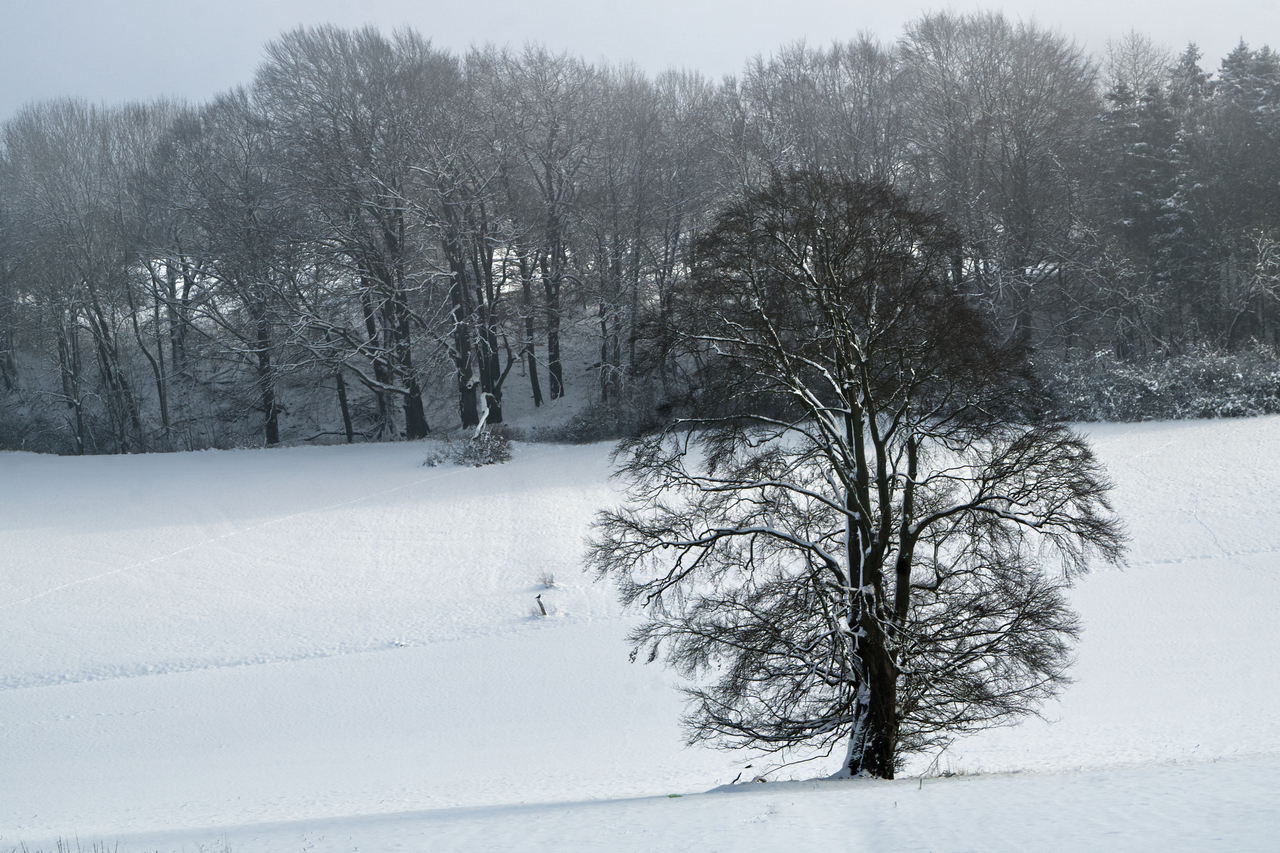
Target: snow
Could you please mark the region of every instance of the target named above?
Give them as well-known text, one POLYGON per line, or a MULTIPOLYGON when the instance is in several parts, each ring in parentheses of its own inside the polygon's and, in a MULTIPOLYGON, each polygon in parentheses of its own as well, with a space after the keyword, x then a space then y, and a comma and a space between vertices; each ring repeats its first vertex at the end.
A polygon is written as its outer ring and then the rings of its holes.
POLYGON ((422 467, 427 448, 413 443, 78 459, 0 453, 0 849, 53 850, 59 838, 132 851, 425 850, 771 850, 835 845, 840 850, 1271 850, 1280 826, 1280 492, 1280 417, 1245 420, 1088 426, 1095 448, 1117 483, 1115 502, 1133 537, 1128 568, 1101 568, 1081 579, 1072 595, 1086 625, 1072 687, 1037 720, 960 739, 932 769, 960 775, 891 781, 812 781, 835 771, 838 757, 776 770, 766 757, 684 746, 677 721, 683 703, 673 676, 656 665, 629 664, 623 637, 635 618, 578 568, 590 519, 618 498, 606 446, 518 445, 510 464, 480 468, 422 467), (722 787, 765 771, 773 782, 722 787), (536 615, 539 594, 552 616, 536 615))

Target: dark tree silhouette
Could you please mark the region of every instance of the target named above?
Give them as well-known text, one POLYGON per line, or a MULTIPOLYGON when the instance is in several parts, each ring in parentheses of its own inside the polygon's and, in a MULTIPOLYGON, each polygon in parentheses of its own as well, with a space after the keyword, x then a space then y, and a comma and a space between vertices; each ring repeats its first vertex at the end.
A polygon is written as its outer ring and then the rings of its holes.
POLYGON ((1124 539, 1105 497, 1110 486, 1084 439, 1046 420, 1022 349, 1005 343, 953 279, 957 238, 938 217, 918 209, 886 185, 797 171, 729 206, 694 244, 693 278, 672 331, 686 361, 702 365, 700 382, 670 427, 620 446, 621 473, 632 489, 626 506, 600 516, 588 562, 650 616, 633 636, 636 651, 660 654, 695 683, 688 719, 692 740, 773 750, 848 743, 841 773, 891 778, 905 754, 941 746, 954 732, 1010 722, 1062 687, 1076 625, 1062 590, 1093 552, 1112 562, 1121 559, 1124 539))

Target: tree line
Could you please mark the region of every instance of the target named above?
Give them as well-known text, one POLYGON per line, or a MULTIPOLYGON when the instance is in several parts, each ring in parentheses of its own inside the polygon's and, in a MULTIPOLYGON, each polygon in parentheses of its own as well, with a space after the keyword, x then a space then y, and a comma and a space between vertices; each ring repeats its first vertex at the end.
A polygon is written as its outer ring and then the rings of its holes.
POLYGON ((1065 35, 993 14, 938 13, 913 21, 894 44, 865 37, 826 46, 790 45, 719 82, 682 70, 649 76, 630 66, 595 65, 544 49, 441 51, 416 32, 304 28, 270 42, 252 83, 199 105, 162 101, 103 108, 72 99, 29 104, 0 127, 0 447, 90 453, 423 437, 432 431, 499 423, 514 393, 540 407, 569 396, 590 402, 587 430, 618 432, 655 422, 705 381, 696 355, 679 348, 680 305, 697 286, 698 236, 744 191, 796 170, 880 182, 942 216, 958 236, 947 259, 951 275, 1005 343, 1033 348, 1038 363, 1072 364, 1103 350, 1130 361, 1208 347, 1225 351, 1277 344, 1280 56, 1242 44, 1208 75, 1194 46, 1175 56, 1134 33, 1092 57, 1065 35))

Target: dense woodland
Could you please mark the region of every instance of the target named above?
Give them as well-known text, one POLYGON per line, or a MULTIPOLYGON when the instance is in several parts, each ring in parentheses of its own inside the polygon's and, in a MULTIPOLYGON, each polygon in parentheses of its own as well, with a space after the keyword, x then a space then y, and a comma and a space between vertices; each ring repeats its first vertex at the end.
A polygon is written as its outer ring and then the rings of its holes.
POLYGON ((408 438, 504 422, 503 404, 519 396, 540 407, 567 397, 583 413, 563 438, 615 434, 656 422, 693 388, 697 357, 671 348, 674 297, 692 285, 694 239, 728 203, 777 175, 803 169, 886 182, 945 219, 961 235, 949 273, 1007 340, 1031 345, 1039 372, 1073 417, 1230 414, 1275 408, 1280 381, 1280 53, 1242 43, 1210 73, 1194 46, 1172 53, 1133 33, 1091 56, 1064 34, 990 14, 932 14, 913 23, 890 45, 868 37, 822 46, 790 45, 719 82, 678 70, 651 77, 632 67, 601 66, 536 48, 446 53, 417 33, 319 27, 291 32, 270 43, 252 84, 200 105, 160 102, 99 107, 74 99, 29 104, 0 127, 0 449, 96 453, 408 438))

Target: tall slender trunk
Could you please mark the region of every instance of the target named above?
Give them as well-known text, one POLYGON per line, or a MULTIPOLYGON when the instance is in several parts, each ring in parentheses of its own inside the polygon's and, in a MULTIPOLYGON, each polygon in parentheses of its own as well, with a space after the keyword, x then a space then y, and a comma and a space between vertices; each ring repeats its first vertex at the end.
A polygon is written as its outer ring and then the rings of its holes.
MULTIPOLYGON (((18 377, 15 355, 15 345, 14 324, 12 304, 9 297, 2 297, 0 301, 0 386, 5 391, 10 392, 17 389, 18 377)), ((7 270, 0 266, 0 293, 9 293, 7 283, 10 277, 7 270)))
POLYGON ((446 216, 452 226, 447 230, 443 240, 443 248, 450 271, 450 295, 453 329, 453 356, 461 426, 466 428, 477 426, 480 421, 473 386, 475 382, 471 330, 473 307, 471 303, 472 296, 467 285, 467 259, 458 228, 457 214, 446 205, 446 216))
POLYGON ((157 383, 157 390, 161 411, 162 425, 167 443, 171 440, 171 420, 169 410, 169 367, 166 363, 165 349, 160 309, 160 299, 152 299, 154 335, 159 372, 157 383))
POLYGON ((379 438, 385 438, 395 435, 394 418, 388 399, 388 389, 392 379, 382 343, 375 312, 366 277, 361 278, 361 304, 365 323, 367 338, 365 349, 371 360, 377 386, 373 390, 379 413, 379 438))
POLYGON ((405 257, 406 227, 404 210, 394 204, 388 214, 389 220, 384 220, 382 233, 385 261, 380 260, 371 265, 374 280, 380 282, 385 296, 384 312, 385 328, 391 339, 388 348, 391 363, 390 372, 392 376, 400 375, 404 380, 400 393, 403 398, 406 438, 413 440, 423 438, 430 432, 425 413, 420 384, 413 367, 411 334, 412 330, 411 318, 405 281, 405 257))
POLYGON ((180 375, 188 369, 186 353, 186 335, 188 328, 188 310, 192 299, 191 294, 195 284, 194 277, 189 264, 183 264, 181 295, 177 291, 175 273, 171 269, 167 278, 168 287, 167 298, 168 327, 171 352, 171 363, 173 371, 180 375))
POLYGON ((14 391, 17 387, 18 377, 16 361, 14 355, 15 349, 13 328, 7 325, 0 332, 0 377, 5 391, 14 391))
POLYGON ((554 400, 565 395, 560 346, 560 319, 561 311, 560 298, 562 279, 561 261, 554 256, 560 251, 557 243, 553 248, 544 253, 541 259, 542 275, 544 281, 549 383, 549 397, 554 400))
POLYGON ((549 163, 545 170, 544 186, 547 193, 546 238, 545 247, 541 257, 541 269, 545 294, 545 300, 549 387, 549 397, 554 400, 564 396, 565 392, 560 346, 561 294, 565 270, 566 254, 563 214, 561 208, 563 201, 561 193, 567 191, 567 187, 556 189, 557 183, 549 163))
POLYGON ((406 437, 411 440, 424 438, 431 432, 425 414, 425 409, 420 384, 413 366, 411 340, 410 314, 407 302, 407 295, 402 286, 397 286, 392 304, 394 315, 394 324, 396 361, 406 380, 406 390, 404 402, 406 437))
POLYGON ((82 363, 79 346, 76 311, 72 307, 64 315, 58 338, 59 364, 63 395, 71 414, 74 425, 73 446, 75 455, 85 455, 87 447, 86 432, 81 391, 82 363))
POLYGON ((265 305, 255 300, 251 308, 256 328, 255 351, 261 410, 264 417, 265 442, 268 447, 276 445, 280 442, 279 427, 279 409, 274 387, 271 351, 272 344, 270 319, 265 305))
POLYGON ((335 375, 337 393, 347 444, 354 444, 355 436, 346 390, 345 381, 340 369, 335 375))
POLYGON ((623 268, 620 237, 612 249, 608 266, 609 274, 599 307, 601 341, 600 354, 600 389, 602 402, 615 400, 621 396, 621 342, 619 329, 621 322, 618 306, 623 300, 623 268))
POLYGON ((565 391, 560 344, 560 306, 558 285, 554 290, 548 285, 547 302, 548 306, 547 339, 549 386, 550 399, 556 399, 564 396, 565 391))
POLYGON ((151 367, 161 416, 161 423, 166 443, 169 441, 171 432, 168 408, 167 378, 164 361, 164 343, 160 328, 159 301, 159 278, 148 262, 148 273, 152 286, 153 297, 151 301, 156 351, 154 355, 150 350, 142 332, 138 317, 139 312, 132 288, 125 288, 130 311, 130 321, 136 343, 151 367))
POLYGON ((522 354, 526 361, 535 407, 541 407, 543 400, 534 348, 534 342, 536 333, 532 289, 533 267, 526 254, 522 253, 519 258, 522 292, 522 304, 524 312, 524 338, 522 354))
POLYGON ((493 272, 493 261, 494 251, 486 236, 487 228, 483 204, 481 205, 479 233, 473 243, 471 256, 475 289, 475 302, 478 312, 478 325, 477 334, 479 379, 482 392, 488 395, 485 406, 479 408, 487 408, 486 423, 501 423, 503 419, 502 410, 502 385, 505 374, 501 368, 498 329, 495 308, 496 293, 493 272))
POLYGON ((919 451, 917 438, 911 437, 906 441, 907 459, 907 477, 902 486, 901 513, 898 537, 899 541, 899 550, 896 558, 893 618, 893 630, 898 633, 906 623, 910 608, 911 590, 911 575, 917 534, 912 530, 915 517, 915 498, 919 451))

